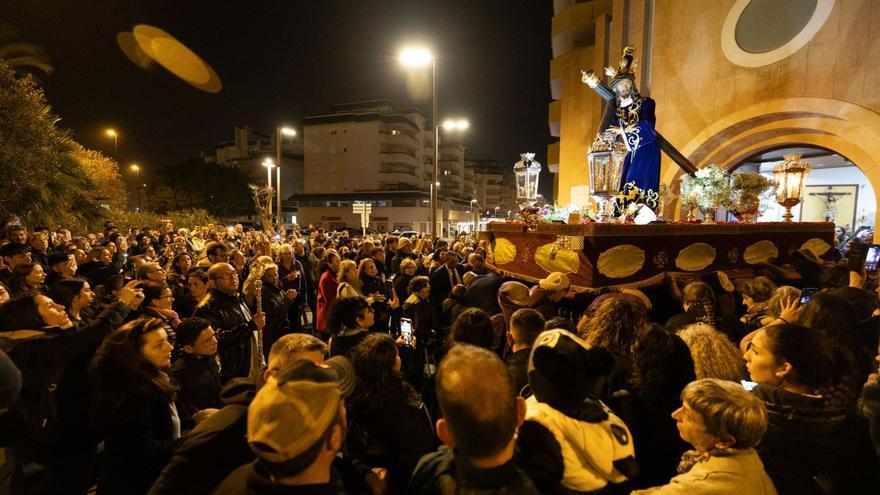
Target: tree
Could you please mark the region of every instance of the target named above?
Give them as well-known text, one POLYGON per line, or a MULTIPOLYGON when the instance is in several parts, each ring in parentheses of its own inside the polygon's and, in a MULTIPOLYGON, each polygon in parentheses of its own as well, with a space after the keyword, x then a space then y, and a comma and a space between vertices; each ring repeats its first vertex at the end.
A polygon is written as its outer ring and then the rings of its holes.
POLYGON ((238 167, 226 167, 213 163, 208 163, 197 157, 183 163, 159 168, 149 189, 150 207, 157 212, 191 209, 205 209, 213 216, 224 217, 253 214, 254 209, 248 185, 248 178, 238 167))
POLYGON ((118 179, 118 168, 114 162, 99 154, 85 149, 71 138, 68 131, 57 126, 58 120, 31 76, 17 77, 9 66, 0 61, 0 162, 0 183, 5 188, 0 196, 0 216, 19 216, 26 225, 64 225, 70 228, 83 229, 99 225, 109 212, 120 192, 124 195, 124 186, 118 179))
POLYGON ((54 70, 45 51, 41 46, 31 43, 18 41, 19 33, 18 29, 8 24, 0 24, 0 60, 16 72, 22 72, 28 69, 34 69, 47 75, 54 70))

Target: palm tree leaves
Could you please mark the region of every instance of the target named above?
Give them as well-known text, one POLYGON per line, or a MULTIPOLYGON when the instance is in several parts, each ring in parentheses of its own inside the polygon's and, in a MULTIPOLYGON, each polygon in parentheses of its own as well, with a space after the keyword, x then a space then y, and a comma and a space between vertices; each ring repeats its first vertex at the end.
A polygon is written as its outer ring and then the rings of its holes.
POLYGON ((36 44, 17 40, 20 34, 18 29, 7 23, 2 23, 0 26, 0 60, 16 72, 20 73, 28 69, 37 71, 47 75, 52 73, 53 69, 47 53, 42 47, 36 44))

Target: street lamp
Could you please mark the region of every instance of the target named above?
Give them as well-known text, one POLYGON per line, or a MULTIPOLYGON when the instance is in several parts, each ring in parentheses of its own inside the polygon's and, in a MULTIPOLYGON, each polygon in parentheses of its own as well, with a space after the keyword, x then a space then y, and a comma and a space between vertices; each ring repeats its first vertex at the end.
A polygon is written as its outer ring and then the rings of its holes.
POLYGON ((276 127, 276 162, 278 166, 276 173, 276 194, 277 199, 276 203, 277 217, 276 223, 280 226, 283 225, 283 217, 281 193, 281 185, 280 178, 282 159, 282 150, 281 146, 282 136, 286 136, 293 137, 297 135, 296 131, 294 129, 285 126, 285 127, 276 127))
MULTIPOLYGON (((400 61, 403 66, 410 68, 422 68, 426 67, 430 64, 432 72, 432 125, 434 132, 434 155, 432 180, 436 182, 439 176, 439 137, 437 83, 436 74, 437 70, 436 63, 436 59, 429 49, 422 47, 409 47, 401 51, 400 56, 400 61)), ((437 187, 432 187, 431 194, 431 232, 432 238, 438 238, 440 233, 437 232, 437 187)))
POLYGON ((139 185, 136 185, 137 191, 137 211, 140 211, 141 207, 140 190, 140 186, 139 173, 140 167, 136 164, 132 164, 129 169, 136 173, 136 183, 139 185))
POLYGON ((478 214, 476 208, 476 207, 478 200, 476 199, 471 199, 470 202, 472 213, 474 225, 474 232, 476 232, 478 227, 478 214))
POLYGON ((113 138, 114 142, 114 160, 118 160, 118 134, 113 128, 105 130, 105 134, 108 136, 113 138))
POLYGON ((493 215, 496 219, 498 216, 498 211, 500 208, 500 206, 496 206, 494 209, 494 215, 493 215))
POLYGON ((267 186, 269 194, 267 203, 268 215, 271 220, 272 216, 272 168, 275 167, 275 163, 270 159, 266 158, 261 165, 267 167, 267 186))

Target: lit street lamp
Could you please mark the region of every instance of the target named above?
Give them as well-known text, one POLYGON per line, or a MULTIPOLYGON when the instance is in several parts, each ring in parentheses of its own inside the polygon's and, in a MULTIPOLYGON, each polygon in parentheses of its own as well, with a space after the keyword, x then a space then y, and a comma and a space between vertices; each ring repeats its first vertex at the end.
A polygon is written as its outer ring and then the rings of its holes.
POLYGON ((267 158, 263 161, 262 165, 267 167, 267 187, 269 192, 268 196, 267 205, 268 215, 271 220, 272 214, 272 196, 271 192, 272 186, 272 168, 276 166, 273 161, 267 158))
POLYGON ((478 212, 476 208, 478 201, 477 199, 471 199, 470 202, 474 226, 473 231, 476 232, 478 228, 478 220, 479 216, 478 212))
POLYGON ((130 168, 136 175, 137 202, 137 211, 140 211, 141 207, 141 201, 139 173, 140 167, 136 164, 131 164, 130 168))
MULTIPOLYGON (((439 145, 438 106, 436 72, 436 59, 430 51, 426 48, 406 48, 400 54, 400 61, 405 67, 416 68, 427 67, 430 63, 432 72, 432 126, 434 130, 434 155, 432 180, 436 182, 439 176, 439 145)), ((431 227, 430 231, 433 238, 437 238, 442 232, 437 232, 437 187, 431 189, 431 227)))
POLYGON ((118 134, 113 128, 105 130, 105 134, 108 136, 113 138, 114 142, 114 160, 118 160, 118 134))
POLYGON ((284 224, 283 217, 281 191, 281 181, 280 177, 282 160, 281 152, 282 153, 281 145, 282 136, 296 136, 296 132, 294 129, 287 127, 276 127, 276 162, 278 166, 276 171, 277 199, 276 203, 277 217, 276 223, 279 227, 284 224))

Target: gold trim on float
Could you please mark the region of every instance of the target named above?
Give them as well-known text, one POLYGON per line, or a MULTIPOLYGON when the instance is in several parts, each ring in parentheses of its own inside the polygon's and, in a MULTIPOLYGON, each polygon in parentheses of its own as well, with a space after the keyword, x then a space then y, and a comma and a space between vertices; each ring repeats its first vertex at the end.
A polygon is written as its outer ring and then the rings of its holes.
POLYGON ((811 238, 803 243, 800 249, 804 249, 808 250, 814 254, 818 257, 825 255, 832 246, 825 241, 819 238, 811 238))
POLYGON ((779 251, 775 244, 768 240, 763 240, 754 243, 747 247, 743 254, 743 259, 747 264, 752 265, 769 262, 778 258, 779 256, 779 251))
POLYGON ((713 263, 717 255, 716 249, 708 243, 694 243, 681 250, 676 258, 675 263, 676 267, 682 270, 694 272, 699 271, 704 269, 713 263))
POLYGON ((501 265, 509 263, 515 260, 517 253, 516 246, 510 241, 504 238, 498 237, 496 236, 492 251, 494 258, 495 265, 501 265))
POLYGON ((543 245, 536 250, 534 254, 534 258, 537 265, 549 273, 555 272, 570 273, 578 273, 580 266, 580 261, 576 251, 564 249, 558 249, 554 250, 555 245, 553 243, 543 245))
POLYGON ((646 256, 645 251, 638 247, 630 244, 623 244, 611 248, 601 253, 598 258, 597 263, 597 268, 599 273, 609 278, 625 278, 633 275, 640 271, 644 265, 646 256))

